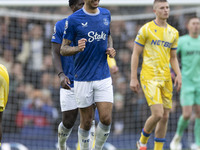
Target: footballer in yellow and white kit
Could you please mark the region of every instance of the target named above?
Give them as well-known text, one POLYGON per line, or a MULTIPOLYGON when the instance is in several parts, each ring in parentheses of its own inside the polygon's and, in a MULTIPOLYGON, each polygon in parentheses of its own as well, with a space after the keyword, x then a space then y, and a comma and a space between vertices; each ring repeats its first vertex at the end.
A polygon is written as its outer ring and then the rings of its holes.
POLYGON ((177 48, 177 44, 179 35, 177 30, 168 24, 167 24, 166 28, 160 27, 157 25, 155 21, 152 21, 147 23, 140 29, 134 43, 144 47, 143 52, 143 61, 140 79, 141 81, 141 85, 143 90, 149 106, 156 104, 162 104, 166 108, 171 108, 172 106, 172 93, 173 89, 172 84, 170 70, 169 66, 170 62, 170 51, 172 50, 176 50, 177 48))
POLYGON ((8 98, 9 88, 9 77, 6 67, 1 64, 0 65, 0 112, 3 112, 6 106, 8 98))
POLYGON ((2 132, 2 120, 3 112, 6 106, 8 98, 9 88, 9 77, 6 67, 1 64, 0 65, 0 150, 1 148, 2 132))

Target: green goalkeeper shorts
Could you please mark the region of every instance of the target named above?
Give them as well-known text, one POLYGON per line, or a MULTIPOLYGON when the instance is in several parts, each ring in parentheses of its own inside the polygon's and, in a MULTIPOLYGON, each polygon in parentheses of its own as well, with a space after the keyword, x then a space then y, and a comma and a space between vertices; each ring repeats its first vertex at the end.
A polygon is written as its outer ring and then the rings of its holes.
POLYGON ((182 82, 181 93, 180 100, 181 106, 189 106, 196 105, 194 104, 200 105, 200 84, 199 82, 197 83, 186 78, 182 78, 182 82))

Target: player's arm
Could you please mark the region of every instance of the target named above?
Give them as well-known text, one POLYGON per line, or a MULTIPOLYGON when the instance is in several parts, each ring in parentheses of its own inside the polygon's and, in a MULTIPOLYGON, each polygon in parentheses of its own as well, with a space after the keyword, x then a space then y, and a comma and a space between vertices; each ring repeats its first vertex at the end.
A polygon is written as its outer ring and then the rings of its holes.
POLYGON ((132 52, 131 61, 131 77, 130 86, 131 90, 137 93, 139 92, 139 82, 137 78, 137 72, 139 60, 139 57, 142 52, 144 47, 140 45, 139 45, 136 43, 134 43, 133 54, 132 52))
POLYGON ((58 73, 63 72, 62 66, 61 66, 60 51, 61 44, 60 44, 53 42, 51 43, 52 53, 53 63, 55 67, 57 73, 60 74, 58 73))
POLYGON ((79 52, 83 51, 85 47, 85 42, 87 41, 86 39, 82 39, 78 41, 78 46, 70 46, 71 42, 70 40, 66 39, 63 38, 62 45, 61 44, 60 54, 64 56, 70 56, 78 53, 79 52))
POLYGON ((59 44, 54 42, 53 41, 51 45, 52 51, 52 57, 54 65, 60 79, 61 87, 66 89, 70 89, 70 85, 69 87, 70 82, 69 78, 66 76, 65 75, 62 68, 60 54, 60 50, 61 44, 59 44))
POLYGON ((179 66, 178 59, 177 58, 177 54, 176 50, 171 50, 170 55, 170 62, 171 66, 174 71, 176 75, 176 77, 174 83, 175 87, 177 84, 177 91, 179 91, 181 87, 182 84, 181 73, 179 66))
MULTIPOLYGON (((110 70, 110 72, 114 74, 118 72, 119 69, 118 68, 117 63, 116 65, 116 60, 115 59, 110 57, 110 55, 108 55, 107 60, 110 70)), ((114 54, 111 55, 116 55, 116 52, 114 48, 113 47, 113 40, 110 34, 108 37, 108 48, 112 48, 110 50, 112 51, 110 52, 114 54)))
POLYGON ((114 58, 110 58, 108 55, 107 59, 108 65, 110 69, 110 72, 113 74, 117 73, 119 69, 116 63, 116 60, 114 58))
POLYGON ((73 17, 68 17, 68 19, 65 24, 66 24, 63 36, 62 45, 61 44, 60 54, 64 56, 70 56, 78 53, 83 51, 85 49, 87 40, 84 38, 83 38, 79 40, 78 41, 78 45, 76 46, 70 46, 70 44, 76 39, 75 35, 76 37, 76 32, 75 27, 76 29, 76 24, 72 24, 76 21, 73 20, 73 17))
POLYGON ((113 40, 110 34, 108 37, 108 46, 106 47, 108 47, 106 51, 106 54, 108 54, 110 58, 114 58, 116 54, 116 52, 114 48, 113 47, 113 40))

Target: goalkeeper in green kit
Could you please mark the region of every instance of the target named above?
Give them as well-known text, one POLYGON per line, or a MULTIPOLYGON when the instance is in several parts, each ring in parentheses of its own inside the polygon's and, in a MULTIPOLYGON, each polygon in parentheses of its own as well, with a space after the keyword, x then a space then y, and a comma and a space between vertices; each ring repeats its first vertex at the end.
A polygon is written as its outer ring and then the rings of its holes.
POLYGON ((176 132, 175 135, 170 144, 170 149, 173 150, 181 150, 182 148, 181 141, 184 131, 187 127, 189 123, 190 117, 192 114, 192 112, 194 109, 195 117, 194 133, 195 139, 195 144, 197 145, 197 149, 195 150, 200 150, 200 34, 199 36, 200 30, 200 19, 196 17, 192 17, 188 20, 187 27, 189 33, 179 38, 177 53, 181 54, 182 76, 182 86, 180 98, 180 102, 182 107, 182 114, 179 119, 176 132))

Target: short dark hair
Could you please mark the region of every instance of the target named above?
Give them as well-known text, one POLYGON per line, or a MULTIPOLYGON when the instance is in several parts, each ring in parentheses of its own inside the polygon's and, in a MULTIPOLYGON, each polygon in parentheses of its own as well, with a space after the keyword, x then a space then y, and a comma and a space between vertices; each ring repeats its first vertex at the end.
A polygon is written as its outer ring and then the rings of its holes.
POLYGON ((169 2, 166 0, 154 0, 153 6, 154 8, 155 3, 160 2, 169 2))
POLYGON ((154 3, 159 2, 167 2, 167 0, 154 0, 154 3))
POLYGON ((76 4, 78 1, 79 0, 69 0, 69 7, 71 7, 71 6, 76 4))
POLYGON ((196 14, 191 14, 193 15, 185 16, 186 20, 186 24, 188 24, 189 23, 191 19, 200 19, 199 16, 198 18, 196 14))

